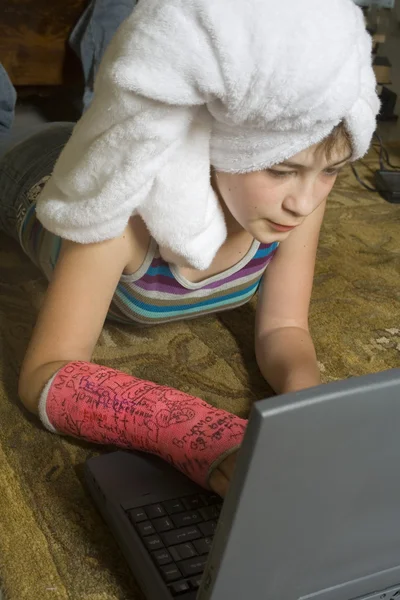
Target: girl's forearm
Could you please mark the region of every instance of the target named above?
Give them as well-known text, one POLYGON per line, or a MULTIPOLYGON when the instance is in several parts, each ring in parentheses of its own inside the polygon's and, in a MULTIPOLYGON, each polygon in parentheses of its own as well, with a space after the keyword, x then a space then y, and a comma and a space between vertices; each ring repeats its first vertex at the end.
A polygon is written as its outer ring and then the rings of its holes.
POLYGON ((256 341, 256 354, 258 365, 264 377, 276 393, 280 394, 315 386, 321 383, 320 374, 313 342, 308 331, 297 327, 282 327, 264 335, 260 335, 256 341))
POLYGON ((104 366, 82 361, 74 361, 65 365, 56 372, 46 384, 41 394, 39 405, 40 418, 45 427, 54 433, 66 434, 93 442, 152 453, 164 459, 199 484, 207 488, 211 474, 229 456, 237 450, 242 442, 248 421, 221 409, 216 408, 200 399, 172 388, 134 377, 126 373, 104 366))

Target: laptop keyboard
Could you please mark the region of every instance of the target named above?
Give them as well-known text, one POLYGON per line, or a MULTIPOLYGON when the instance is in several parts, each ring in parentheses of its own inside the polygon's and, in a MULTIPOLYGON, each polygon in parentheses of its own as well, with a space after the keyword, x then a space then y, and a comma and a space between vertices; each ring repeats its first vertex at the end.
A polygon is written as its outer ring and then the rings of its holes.
POLYGON ((207 560, 222 505, 222 498, 213 492, 182 497, 132 509, 126 511, 169 589, 173 596, 198 589, 207 560))

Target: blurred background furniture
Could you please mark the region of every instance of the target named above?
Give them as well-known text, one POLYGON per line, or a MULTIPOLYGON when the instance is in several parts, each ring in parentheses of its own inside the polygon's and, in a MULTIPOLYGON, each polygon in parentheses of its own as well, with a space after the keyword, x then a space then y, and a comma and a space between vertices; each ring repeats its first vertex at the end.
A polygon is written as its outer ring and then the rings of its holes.
POLYGON ((65 2, 58 0, 0 0, 0 59, 15 86, 49 86, 65 84, 73 84, 79 82, 82 76, 79 63, 71 49, 66 44, 71 31, 86 7, 87 0, 69 0, 65 2))

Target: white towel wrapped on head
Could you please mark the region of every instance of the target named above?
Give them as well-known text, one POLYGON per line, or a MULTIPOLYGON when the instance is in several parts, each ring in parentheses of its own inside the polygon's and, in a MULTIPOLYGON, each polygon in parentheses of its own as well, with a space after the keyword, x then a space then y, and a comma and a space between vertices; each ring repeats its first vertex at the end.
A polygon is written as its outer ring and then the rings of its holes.
POLYGON ((93 102, 74 129, 37 204, 37 216, 46 228, 62 237, 83 243, 96 242, 117 236, 122 232, 132 214, 139 213, 157 242, 183 257, 197 269, 207 269, 227 235, 222 210, 210 184, 210 165, 221 171, 240 173, 265 169, 284 160, 324 139, 338 123, 345 120, 353 142, 353 160, 366 154, 374 131, 379 104, 372 66, 370 37, 366 31, 361 10, 350 0, 161 0, 141 0, 131 15, 121 26, 107 50, 97 77, 93 102))

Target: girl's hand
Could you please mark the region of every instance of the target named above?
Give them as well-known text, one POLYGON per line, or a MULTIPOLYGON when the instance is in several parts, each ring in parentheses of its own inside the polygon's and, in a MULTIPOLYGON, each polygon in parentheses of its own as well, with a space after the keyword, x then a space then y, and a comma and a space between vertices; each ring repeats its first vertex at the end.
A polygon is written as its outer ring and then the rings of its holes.
POLYGON ((224 498, 226 495, 235 469, 238 452, 238 450, 228 456, 226 459, 222 461, 219 465, 212 473, 209 479, 209 483, 212 490, 224 498))

